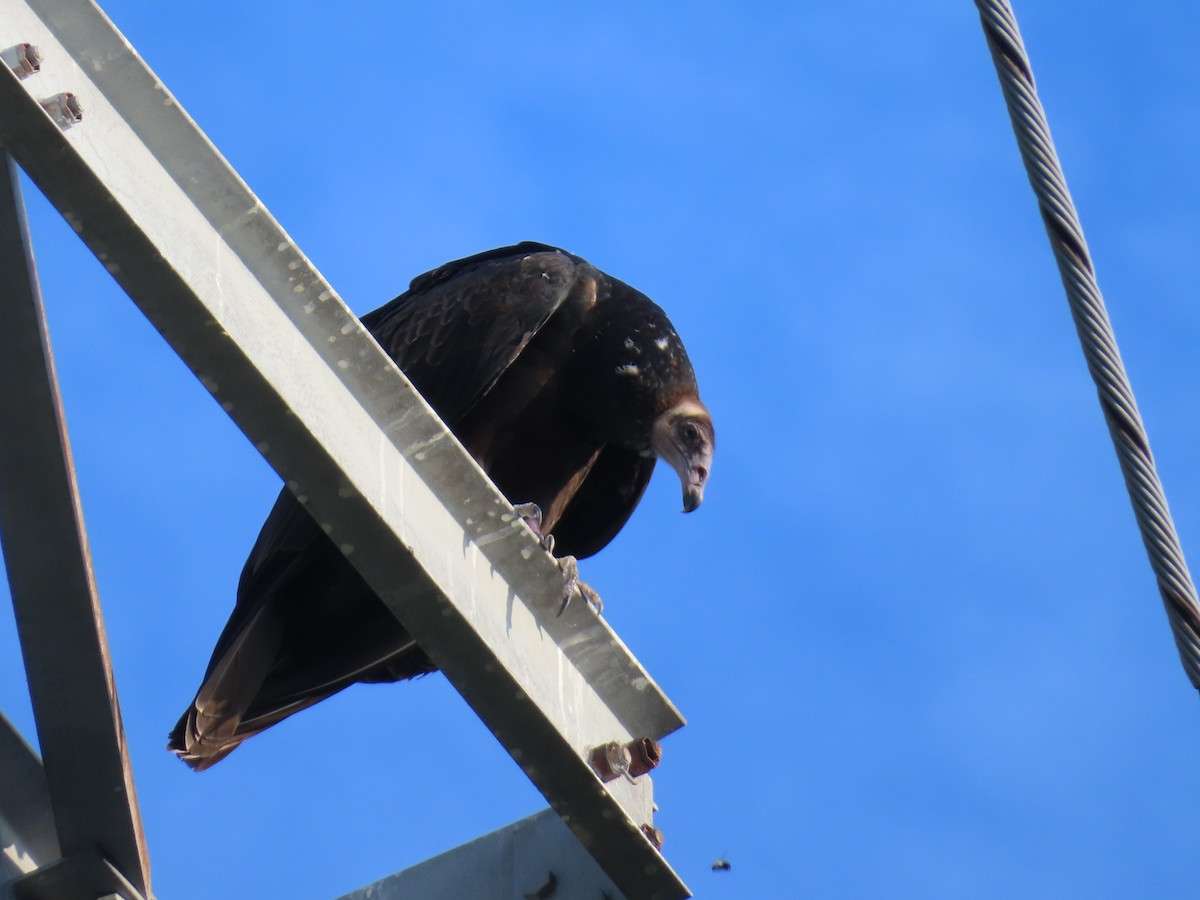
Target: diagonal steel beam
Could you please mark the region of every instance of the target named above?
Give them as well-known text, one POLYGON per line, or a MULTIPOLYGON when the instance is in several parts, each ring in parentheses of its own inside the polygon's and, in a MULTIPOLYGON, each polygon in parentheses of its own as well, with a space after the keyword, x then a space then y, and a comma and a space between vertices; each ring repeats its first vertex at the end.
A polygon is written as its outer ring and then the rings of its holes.
POLYGON ((142 895, 148 894, 149 868, 78 495, 21 200, 16 166, 5 151, 0 152, 0 365, 0 535, 41 747, 48 791, 60 848, 65 858, 98 853, 113 864, 142 895))
POLYGON ((328 285, 94 4, 64 0, 0 0, 0 49, 25 40, 42 48, 43 71, 23 82, 0 70, 0 139, 382 597, 612 878, 630 897, 682 897, 688 891, 642 830, 653 824, 650 778, 601 780, 588 762, 597 745, 661 738, 684 724, 678 712, 603 620, 579 604, 557 617, 563 581, 560 572, 503 498, 328 285), (38 102, 67 90, 75 95, 86 113, 83 123, 63 133, 38 102))

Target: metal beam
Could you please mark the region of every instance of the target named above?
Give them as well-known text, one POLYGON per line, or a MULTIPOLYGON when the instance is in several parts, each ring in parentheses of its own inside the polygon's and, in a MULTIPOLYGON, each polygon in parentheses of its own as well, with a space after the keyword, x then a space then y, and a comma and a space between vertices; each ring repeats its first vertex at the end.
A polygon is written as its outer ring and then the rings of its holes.
MULTIPOLYGON (((147 893, 149 870, 90 557, 21 200, 16 167, 9 155, 0 149, 0 349, 0 425, 0 535, 59 843, 65 857, 97 852, 118 868, 143 894, 147 893)), ((7 80, 16 80, 7 67, 2 67, 7 80)))
POLYGON ((0 712, 0 885, 33 869, 59 858, 60 852, 44 771, 40 759, 4 715, 0 712))
POLYGON ((580 898, 622 900, 625 896, 607 877, 571 832, 551 810, 540 812, 345 895, 337 900, 406 900, 410 898, 488 898, 492 900, 528 900, 532 898, 580 898))
POLYGON ((662 737, 684 724, 676 709, 602 619, 579 603, 558 618, 562 574, 495 488, 284 232, 115 29, 93 4, 60 0, 0 0, 0 48, 25 41, 42 48, 43 71, 23 82, 0 70, 0 139, 401 620, 616 883, 631 897, 685 897, 688 891, 642 831, 653 822, 650 778, 601 781, 588 762, 592 747, 662 737), (62 92, 74 93, 85 112, 84 122, 64 133, 37 101, 62 92))
POLYGON ((146 896, 137 890, 124 875, 102 856, 94 851, 75 854, 43 867, 38 868, 10 886, 13 900, 145 900, 146 896))

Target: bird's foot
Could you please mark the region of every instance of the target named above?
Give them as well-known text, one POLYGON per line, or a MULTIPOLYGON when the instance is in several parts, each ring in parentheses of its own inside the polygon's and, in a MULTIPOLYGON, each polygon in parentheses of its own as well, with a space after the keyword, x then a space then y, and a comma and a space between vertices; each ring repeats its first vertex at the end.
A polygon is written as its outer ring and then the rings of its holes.
POLYGON ((539 538, 540 543, 548 553, 552 553, 554 546, 554 538, 552 534, 542 534, 541 530, 542 518, 541 508, 535 503, 529 502, 515 505, 514 511, 539 538))
MULTIPOLYGON (((563 615, 574 595, 579 594, 598 614, 602 614, 603 602, 598 593, 579 578, 577 559, 573 555, 555 559, 566 580, 562 602, 558 615, 563 615)), ((529 502, 514 505, 514 511, 538 537, 546 552, 552 555, 555 544, 554 536, 550 534, 543 534, 541 530, 542 520, 542 511, 536 503, 529 502)))
POLYGON ((577 592, 598 615, 602 614, 603 602, 598 593, 579 578, 578 565, 577 559, 572 556, 566 556, 556 560, 566 580, 562 603, 558 615, 562 615, 577 592))
POLYGON ((515 514, 526 522, 532 530, 540 534, 540 530, 542 519, 542 512, 538 504, 531 502, 515 504, 513 510, 515 514))

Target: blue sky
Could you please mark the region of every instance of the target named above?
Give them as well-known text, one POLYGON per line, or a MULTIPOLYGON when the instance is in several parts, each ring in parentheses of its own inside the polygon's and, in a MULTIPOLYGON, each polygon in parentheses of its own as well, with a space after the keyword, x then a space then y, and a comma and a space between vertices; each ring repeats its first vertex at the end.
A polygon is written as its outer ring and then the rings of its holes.
MULTIPOLYGON (((654 780, 668 858, 699 897, 1185 897, 1194 895, 1200 704, 1181 670, 1015 144, 973 5, 964 1, 661 5, 110 2, 104 8, 350 305, 366 313, 441 261, 527 238, 561 245, 646 292, 668 311, 687 344, 719 433, 713 480, 701 511, 680 517, 677 485, 662 471, 625 532, 583 570, 606 599, 605 616, 688 718, 654 780)), ((29 190, 34 237, 158 895, 330 898, 541 809, 545 804, 440 675, 410 685, 354 688, 254 739, 210 772, 195 776, 162 749, 167 732, 193 693, 231 605, 240 568, 279 486, 273 473, 51 209, 29 190)), ((1021 3, 1016 10, 1186 550, 1199 551, 1200 176, 1200 6, 1181 0, 1124 3, 1021 3)), ((33 729, 10 616, 0 614, 0 707, 31 737, 33 729)))

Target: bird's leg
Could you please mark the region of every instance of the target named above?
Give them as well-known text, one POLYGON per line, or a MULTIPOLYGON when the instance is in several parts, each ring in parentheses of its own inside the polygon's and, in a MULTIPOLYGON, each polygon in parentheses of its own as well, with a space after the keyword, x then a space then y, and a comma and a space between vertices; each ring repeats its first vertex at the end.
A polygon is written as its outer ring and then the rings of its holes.
POLYGON ((573 556, 566 556, 557 559, 558 564, 566 580, 562 603, 558 615, 560 616, 564 613, 573 597, 577 593, 591 606, 598 615, 602 613, 603 607, 603 602, 598 593, 579 578, 578 565, 577 559, 573 556))
MULTIPOLYGON (((602 613, 603 601, 595 590, 579 579, 577 559, 572 555, 555 559, 566 580, 562 603, 558 615, 562 615, 577 592, 598 614, 602 613)), ((555 542, 553 534, 541 534, 542 511, 536 503, 529 502, 514 505, 514 512, 521 517, 534 533, 538 535, 541 543, 547 553, 553 555, 555 542)))

